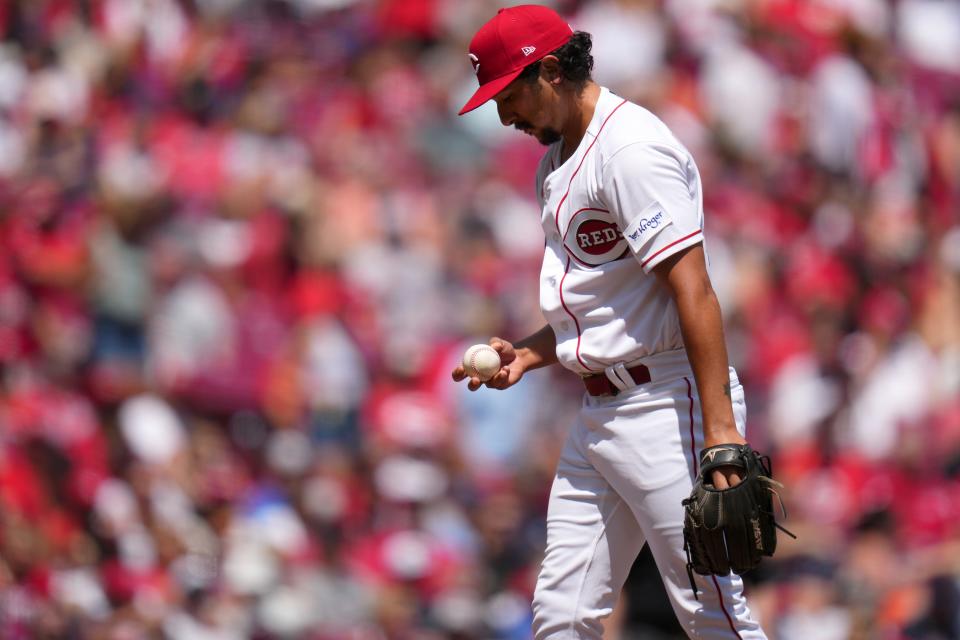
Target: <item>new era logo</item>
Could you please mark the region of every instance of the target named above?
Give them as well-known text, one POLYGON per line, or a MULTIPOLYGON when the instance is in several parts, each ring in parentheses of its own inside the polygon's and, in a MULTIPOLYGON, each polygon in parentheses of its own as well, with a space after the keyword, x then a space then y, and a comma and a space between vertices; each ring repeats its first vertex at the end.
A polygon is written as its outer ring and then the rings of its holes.
POLYGON ((536 51, 536 47, 530 46, 525 46, 521 48, 521 50, 526 57, 530 55, 534 52, 536 51))

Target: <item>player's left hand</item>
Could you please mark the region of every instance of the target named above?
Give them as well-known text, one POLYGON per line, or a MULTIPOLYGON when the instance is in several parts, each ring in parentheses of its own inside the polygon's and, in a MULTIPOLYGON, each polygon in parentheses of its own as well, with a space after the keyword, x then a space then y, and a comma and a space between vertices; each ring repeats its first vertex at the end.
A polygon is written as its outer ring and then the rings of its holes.
POLYGON ((714 470, 712 474, 713 484, 717 489, 725 489, 736 486, 742 481, 742 473, 736 467, 726 466, 714 470))
MULTIPOLYGON (((742 482, 743 478, 743 473, 742 469, 736 466, 722 466, 713 470, 711 477, 715 488, 721 490, 730 488, 736 486, 742 482)), ((709 438, 705 444, 705 448, 722 444, 729 444, 744 445, 748 442, 735 430, 729 433, 725 433, 723 438, 715 441, 709 438)))
POLYGON ((775 521, 773 499, 781 485, 773 480, 768 457, 759 454, 746 445, 737 445, 725 443, 706 448, 700 452, 700 472, 694 483, 689 497, 682 501, 684 512, 684 547, 688 557, 687 572, 695 596, 698 590, 692 573, 704 575, 727 575, 732 571, 741 574, 757 566, 763 556, 772 556, 776 548, 776 528, 792 535, 775 521), (712 485, 708 480, 716 469, 737 466, 742 472, 742 481, 735 487, 723 489, 712 485))

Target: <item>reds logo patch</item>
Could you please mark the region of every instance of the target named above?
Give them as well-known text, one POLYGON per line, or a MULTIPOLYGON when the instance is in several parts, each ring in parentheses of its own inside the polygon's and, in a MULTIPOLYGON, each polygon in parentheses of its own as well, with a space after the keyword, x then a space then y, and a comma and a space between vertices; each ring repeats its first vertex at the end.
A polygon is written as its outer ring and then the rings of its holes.
POLYGON ((567 229, 564 241, 566 247, 577 260, 587 265, 597 266, 623 257, 629 248, 611 214, 607 211, 598 209, 582 209, 574 214, 567 229))

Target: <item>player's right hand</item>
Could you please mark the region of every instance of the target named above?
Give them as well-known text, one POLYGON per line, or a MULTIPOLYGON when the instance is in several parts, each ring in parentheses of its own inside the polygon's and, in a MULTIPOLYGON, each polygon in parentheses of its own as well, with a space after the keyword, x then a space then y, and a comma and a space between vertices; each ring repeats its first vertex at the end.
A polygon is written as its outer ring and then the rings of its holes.
POLYGON ((514 346, 508 341, 494 336, 487 342, 499 353, 502 365, 499 372, 485 382, 476 377, 468 377, 462 365, 456 366, 452 372, 452 379, 458 382, 469 378, 468 387, 469 391, 475 391, 483 385, 493 389, 505 389, 517 383, 521 378, 524 371, 521 363, 517 356, 514 346))

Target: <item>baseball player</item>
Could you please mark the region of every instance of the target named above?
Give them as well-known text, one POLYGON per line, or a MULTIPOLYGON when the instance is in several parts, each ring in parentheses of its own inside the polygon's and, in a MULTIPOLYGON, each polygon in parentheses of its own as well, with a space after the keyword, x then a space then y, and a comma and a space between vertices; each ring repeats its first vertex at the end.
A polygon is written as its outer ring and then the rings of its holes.
MULTIPOLYGON (((540 303, 548 325, 515 343, 495 337, 489 343, 500 353, 503 368, 487 383, 470 377, 469 389, 512 387, 527 371, 558 362, 583 378, 585 393, 578 418, 565 443, 551 491, 547 520, 547 547, 533 598, 535 638, 602 638, 602 619, 611 613, 631 566, 645 543, 650 545, 677 618, 691 638, 765 638, 749 611, 739 576, 696 576, 697 600, 687 570, 683 539, 683 506, 698 472, 698 450, 720 444, 744 444, 745 408, 743 390, 727 358, 720 309, 705 266, 701 180, 693 158, 658 117, 591 81, 590 34, 573 31, 559 15, 544 6, 524 5, 500 10, 474 37, 468 54, 481 86, 461 110, 462 115, 493 99, 504 126, 513 126, 548 146, 535 178, 546 245, 540 279, 540 303)), ((713 485, 722 489, 741 481, 736 467, 724 465, 712 472, 713 485)), ((468 378, 462 366, 451 372, 456 382, 468 378)))

